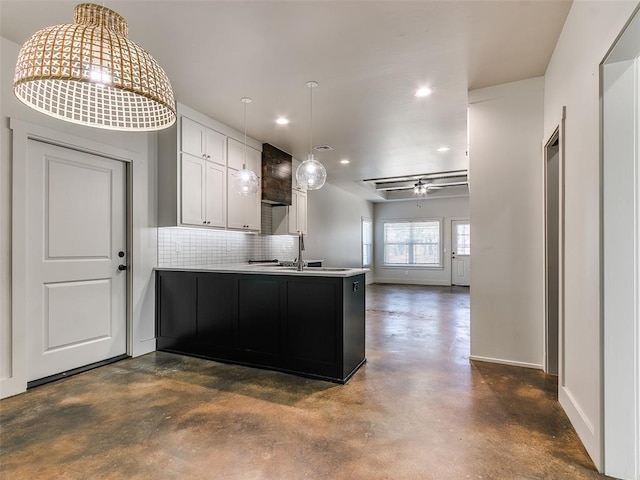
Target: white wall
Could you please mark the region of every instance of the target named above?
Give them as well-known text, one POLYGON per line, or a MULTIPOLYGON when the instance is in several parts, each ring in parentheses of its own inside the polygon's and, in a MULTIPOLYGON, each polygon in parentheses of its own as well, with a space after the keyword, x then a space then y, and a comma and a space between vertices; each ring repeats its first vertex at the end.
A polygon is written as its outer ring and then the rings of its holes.
POLYGON ((375 216, 374 229, 374 253, 375 275, 376 282, 383 283, 417 284, 426 285, 451 285, 451 257, 450 253, 451 239, 451 219, 469 219, 469 197, 458 197, 456 198, 428 199, 419 199, 408 201, 398 201, 382 203, 376 203, 374 209, 375 216), (408 219, 438 219, 442 221, 443 233, 442 237, 443 245, 443 268, 411 268, 387 267, 383 266, 383 246, 384 240, 383 225, 385 221, 408 219))
POLYGON ((558 398, 599 470, 603 468, 602 444, 603 440, 601 301, 600 266, 601 243, 600 192, 600 86, 599 65, 639 2, 595 2, 577 0, 573 4, 545 75, 544 138, 548 137, 559 123, 562 106, 566 105, 565 167, 566 171, 565 194, 565 335, 563 375, 558 398))
MULTIPOLYGON (((308 234, 305 238, 305 251, 302 258, 313 259, 321 259, 325 261, 325 266, 344 267, 361 267, 361 221, 362 217, 373 219, 373 207, 372 203, 356 196, 330 184, 326 183, 320 190, 308 191, 308 213, 307 226, 308 234)), ((372 282, 372 275, 367 273, 367 282, 372 282)))
POLYGON ((603 328, 605 445, 604 460, 606 473, 617 478, 637 478, 636 461, 640 449, 636 441, 636 424, 633 420, 636 415, 638 380, 634 366, 638 349, 637 330, 640 325, 637 320, 638 289, 637 206, 635 194, 638 189, 638 180, 636 170, 638 163, 636 152, 638 136, 638 125, 635 120, 638 109, 637 96, 638 87, 636 60, 609 63, 603 70, 603 168, 602 172, 603 220, 603 328))
POLYGON ((0 116, 1 120, 0 131, 0 397, 17 393, 26 387, 26 380, 23 376, 24 362, 21 352, 25 344, 25 338, 20 326, 24 319, 14 318, 12 323, 11 285, 12 245, 12 195, 19 192, 12 192, 12 163, 25 160, 12 157, 12 133, 9 127, 9 118, 22 120, 36 126, 54 130, 67 137, 72 136, 90 142, 115 146, 130 153, 129 157, 133 159, 132 172, 133 187, 132 198, 132 250, 130 259, 132 263, 131 314, 132 326, 130 352, 135 356, 155 349, 153 268, 157 259, 156 206, 156 154, 155 149, 156 139, 154 134, 124 134, 74 125, 48 117, 24 106, 14 97, 12 89, 14 66, 20 46, 0 36, 0 116))
POLYGON ((471 358, 538 368, 543 366, 543 325, 544 317, 543 288, 542 185, 543 159, 542 155, 543 81, 541 77, 470 92, 469 124, 470 142, 470 208, 472 248, 471 257, 471 358))

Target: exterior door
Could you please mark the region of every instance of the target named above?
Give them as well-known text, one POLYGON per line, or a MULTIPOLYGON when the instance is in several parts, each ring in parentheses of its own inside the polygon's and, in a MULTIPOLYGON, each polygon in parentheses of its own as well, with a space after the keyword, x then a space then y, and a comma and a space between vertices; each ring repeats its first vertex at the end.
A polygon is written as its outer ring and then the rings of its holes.
POLYGON ((452 243, 451 250, 451 284, 461 286, 470 286, 470 224, 468 220, 453 220, 451 232, 452 243))
POLYGON ((117 268, 126 264, 126 216, 125 163, 65 148, 31 140, 28 145, 27 184, 27 247, 26 289, 28 305, 26 322, 27 334, 27 380, 32 381, 121 355, 126 353, 126 271, 117 268))

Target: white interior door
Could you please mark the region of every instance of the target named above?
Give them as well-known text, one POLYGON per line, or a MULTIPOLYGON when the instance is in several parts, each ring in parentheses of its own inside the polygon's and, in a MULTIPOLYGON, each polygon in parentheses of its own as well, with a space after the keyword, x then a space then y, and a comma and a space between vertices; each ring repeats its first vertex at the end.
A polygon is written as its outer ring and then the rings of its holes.
POLYGON ((126 353, 126 271, 117 268, 126 264, 126 230, 125 163, 61 147, 29 140, 27 172, 27 256, 26 287, 28 306, 26 323, 27 331, 27 380, 32 381, 120 355, 126 353))
POLYGON ((452 220, 451 239, 452 239, 451 252, 451 284, 461 286, 470 286, 470 224, 468 220, 452 220))

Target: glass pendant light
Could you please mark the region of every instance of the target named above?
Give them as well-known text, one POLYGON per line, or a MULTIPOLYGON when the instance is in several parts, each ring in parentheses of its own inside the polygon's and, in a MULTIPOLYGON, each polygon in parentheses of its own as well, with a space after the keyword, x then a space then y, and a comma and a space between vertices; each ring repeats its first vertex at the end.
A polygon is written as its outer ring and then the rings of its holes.
POLYGON ((259 187, 259 180, 256 173, 246 168, 246 151, 247 145, 246 122, 246 110, 247 104, 252 102, 251 98, 246 97, 241 99, 244 104, 244 134, 243 157, 243 165, 242 169, 233 174, 233 179, 234 189, 238 194, 247 196, 256 194, 259 187))
POLYGON ((312 152, 313 148, 312 145, 312 115, 313 107, 312 94, 313 88, 317 87, 318 83, 314 81, 310 81, 306 84, 309 88, 310 96, 310 152, 307 159, 299 165, 296 171, 296 179, 299 186, 308 190, 314 190, 319 189, 325 184, 327 176, 326 170, 322 163, 316 160, 312 152))
POLYGON ((62 120, 92 127, 125 131, 150 131, 164 129, 176 121, 176 106, 170 82, 165 72, 146 51, 127 38, 128 26, 124 18, 114 11, 103 6, 85 3, 77 5, 74 10, 74 23, 48 27, 33 34, 21 47, 16 65, 14 79, 14 93, 21 102, 40 112, 62 120))

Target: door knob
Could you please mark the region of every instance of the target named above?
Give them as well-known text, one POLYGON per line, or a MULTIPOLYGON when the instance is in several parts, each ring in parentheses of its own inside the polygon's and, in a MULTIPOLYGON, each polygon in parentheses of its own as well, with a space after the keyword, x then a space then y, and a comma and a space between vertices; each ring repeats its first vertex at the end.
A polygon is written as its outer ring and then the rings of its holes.
POLYGON ((124 271, 127 270, 127 265, 122 265, 122 264, 118 266, 118 270, 120 271, 124 271))

